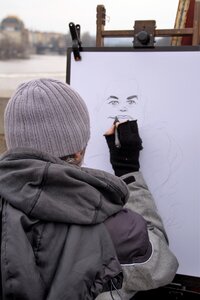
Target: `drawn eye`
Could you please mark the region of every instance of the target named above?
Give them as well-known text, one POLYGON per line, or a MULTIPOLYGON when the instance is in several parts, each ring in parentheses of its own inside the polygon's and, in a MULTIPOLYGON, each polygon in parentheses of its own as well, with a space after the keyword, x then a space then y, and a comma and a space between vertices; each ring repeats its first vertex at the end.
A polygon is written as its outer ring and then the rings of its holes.
POLYGON ((127 98, 126 102, 130 105, 137 104, 138 97, 136 96, 138 95, 132 95, 128 97, 127 98))
POLYGON ((119 101, 115 100, 112 100, 107 103, 113 106, 115 106, 119 104, 119 101))
POLYGON ((129 99, 131 100, 127 100, 127 102, 129 105, 136 104, 136 101, 133 99, 129 99))

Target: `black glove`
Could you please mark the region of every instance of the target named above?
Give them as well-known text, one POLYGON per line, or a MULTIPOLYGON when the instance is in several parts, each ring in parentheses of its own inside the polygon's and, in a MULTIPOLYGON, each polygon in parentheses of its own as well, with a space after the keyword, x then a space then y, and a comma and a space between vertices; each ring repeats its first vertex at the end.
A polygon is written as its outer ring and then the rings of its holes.
POLYGON ((142 141, 139 135, 137 121, 135 120, 133 121, 129 121, 119 124, 115 130, 115 134, 105 135, 106 140, 110 151, 110 161, 113 169, 115 173, 115 175, 120 176, 131 172, 138 171, 140 167, 139 160, 139 152, 143 149, 142 145, 142 141), (115 140, 117 136, 118 141, 115 140), (116 143, 119 142, 119 144, 116 143))

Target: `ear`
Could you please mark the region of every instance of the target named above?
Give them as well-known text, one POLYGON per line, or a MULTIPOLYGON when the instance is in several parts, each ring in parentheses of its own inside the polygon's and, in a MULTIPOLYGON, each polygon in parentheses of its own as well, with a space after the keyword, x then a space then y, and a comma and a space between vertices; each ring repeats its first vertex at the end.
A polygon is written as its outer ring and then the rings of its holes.
POLYGON ((74 158, 76 162, 77 165, 81 164, 82 161, 85 153, 85 150, 81 150, 83 151, 80 151, 74 154, 74 158))

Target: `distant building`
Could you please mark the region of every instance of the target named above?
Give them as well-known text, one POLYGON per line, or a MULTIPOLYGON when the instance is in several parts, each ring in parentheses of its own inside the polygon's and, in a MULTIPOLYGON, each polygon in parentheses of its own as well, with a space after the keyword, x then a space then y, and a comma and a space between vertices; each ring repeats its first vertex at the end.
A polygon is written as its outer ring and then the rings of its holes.
POLYGON ((11 31, 20 31, 20 32, 24 30, 25 28, 23 21, 21 20, 16 16, 9 16, 5 18, 4 18, 1 23, 0 25, 0 29, 2 30, 11 31))
POLYGON ((0 50, 0 58, 23 57, 27 56, 28 46, 29 46, 28 39, 28 30, 26 29, 22 20, 15 16, 9 16, 5 18, 4 18, 0 24, 0 37, 1 41, 0 50))
POLYGON ((60 33, 50 32, 30 31, 29 32, 29 42, 32 47, 32 49, 35 49, 35 52, 38 53, 43 53, 56 52, 62 54, 64 54, 66 50, 66 37, 64 34, 60 33))
POLYGON ((9 16, 5 18, 4 18, 0 24, 0 30, 4 35, 5 36, 11 39, 15 42, 21 44, 27 44, 28 40, 28 30, 26 29, 25 28, 23 21, 18 18, 19 17, 13 16, 9 16))

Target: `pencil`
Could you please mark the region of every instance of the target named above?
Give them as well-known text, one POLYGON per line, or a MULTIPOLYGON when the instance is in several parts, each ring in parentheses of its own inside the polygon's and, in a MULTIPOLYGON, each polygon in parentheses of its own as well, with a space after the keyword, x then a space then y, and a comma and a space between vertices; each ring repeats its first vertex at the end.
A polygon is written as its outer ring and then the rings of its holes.
POLYGON ((118 148, 122 147, 121 146, 119 138, 118 130, 116 125, 117 121, 118 123, 119 121, 117 117, 116 115, 115 120, 113 124, 115 125, 115 146, 118 148))

